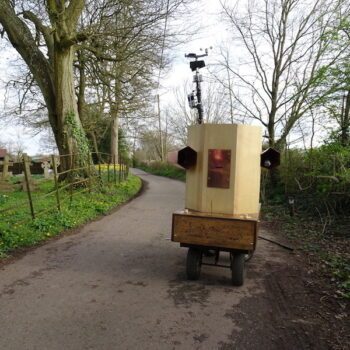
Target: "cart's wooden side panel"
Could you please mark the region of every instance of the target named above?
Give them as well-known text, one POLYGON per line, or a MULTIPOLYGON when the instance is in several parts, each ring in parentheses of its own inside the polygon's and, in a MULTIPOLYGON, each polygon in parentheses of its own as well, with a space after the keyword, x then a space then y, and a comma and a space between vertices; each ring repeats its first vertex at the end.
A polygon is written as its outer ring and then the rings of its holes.
POLYGON ((232 249, 251 250, 255 249, 257 226, 257 222, 253 221, 238 220, 212 217, 194 216, 178 214, 173 214, 172 241, 183 243, 190 244, 214 247, 219 247, 232 249))

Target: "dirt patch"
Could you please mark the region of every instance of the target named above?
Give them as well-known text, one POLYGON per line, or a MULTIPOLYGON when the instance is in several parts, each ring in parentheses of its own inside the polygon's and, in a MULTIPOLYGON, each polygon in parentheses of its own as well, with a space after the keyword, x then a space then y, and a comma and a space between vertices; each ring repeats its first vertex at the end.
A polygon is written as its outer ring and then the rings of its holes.
POLYGON ((169 282, 168 296, 173 299, 173 301, 176 307, 183 307, 187 308, 195 304, 199 304, 203 306, 207 304, 210 293, 209 289, 205 285, 200 283, 201 282, 196 283, 184 281, 182 274, 178 279, 169 282))
POLYGON ((201 335, 197 335, 193 336, 193 339, 197 342, 202 343, 207 339, 210 337, 206 334, 199 334, 201 335))
MULTIPOLYGON (((270 325, 276 324, 277 331, 271 340, 276 345, 276 349, 290 349, 294 348, 311 349, 329 349, 344 350, 350 348, 350 306, 349 300, 337 297, 334 293, 334 285, 329 277, 325 276, 315 264, 313 255, 298 248, 296 242, 281 235, 278 225, 274 225, 263 223, 262 227, 271 234, 279 242, 295 248, 291 264, 271 273, 265 282, 266 293, 271 309, 267 310, 261 307, 259 298, 242 300, 243 308, 253 308, 263 313, 262 318, 268 320, 254 329, 254 334, 259 333, 271 334, 270 325)), ((241 327, 253 326, 250 320, 246 319, 244 315, 231 315, 241 327)), ((250 349, 269 348, 253 343, 250 349)), ((227 344, 222 344, 224 350, 227 344)))
POLYGON ((20 288, 30 286, 33 281, 34 280, 43 276, 45 272, 49 271, 54 269, 54 267, 46 267, 48 268, 43 268, 36 271, 31 272, 29 275, 21 279, 19 279, 8 285, 5 285, 1 291, 0 289, 0 298, 4 295, 10 295, 15 293, 16 292, 16 288, 20 288))
POLYGON ((264 282, 265 290, 263 294, 245 298, 241 301, 239 305, 226 313, 226 317, 231 319, 242 331, 233 330, 228 342, 220 342, 219 350, 244 349, 256 350, 265 349, 344 349, 348 349, 350 344, 346 334, 340 329, 341 325, 331 314, 328 320, 324 318, 325 307, 320 300, 320 294, 304 286, 309 282, 309 276, 306 276, 301 264, 299 263, 287 266, 283 265, 268 275, 264 282), (256 318, 250 317, 255 314, 256 318))
POLYGON ((138 287, 147 287, 148 284, 142 281, 126 281, 126 285, 127 284, 138 287))

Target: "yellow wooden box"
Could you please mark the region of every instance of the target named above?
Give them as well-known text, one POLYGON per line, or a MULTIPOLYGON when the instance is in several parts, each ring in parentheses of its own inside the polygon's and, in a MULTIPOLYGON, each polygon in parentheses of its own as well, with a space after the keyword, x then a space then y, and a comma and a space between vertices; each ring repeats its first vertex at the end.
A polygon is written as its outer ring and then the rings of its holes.
POLYGON ((238 219, 257 220, 259 213, 260 170, 261 138, 261 128, 257 126, 230 124, 203 124, 189 126, 188 145, 197 152, 197 161, 196 165, 186 171, 186 192, 185 207, 186 209, 211 215, 216 214, 224 214, 231 215, 238 219), (225 150, 230 152, 230 166, 228 187, 224 188, 208 187, 208 155, 211 150, 225 150))

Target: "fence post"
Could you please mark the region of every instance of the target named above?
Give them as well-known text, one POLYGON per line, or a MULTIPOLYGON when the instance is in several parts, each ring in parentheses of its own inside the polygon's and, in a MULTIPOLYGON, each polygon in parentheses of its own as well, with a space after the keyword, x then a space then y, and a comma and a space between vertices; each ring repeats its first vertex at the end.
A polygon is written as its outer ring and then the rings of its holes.
POLYGON ((97 154, 98 161, 98 165, 99 179, 100 183, 102 183, 101 170, 101 163, 100 156, 101 155, 97 154))
POLYGON ((107 183, 111 182, 110 181, 110 163, 111 159, 109 155, 107 167, 107 174, 108 172, 107 179, 107 183))
POLYGON ((70 184, 69 188, 70 190, 70 206, 72 205, 73 193, 74 176, 75 176, 74 172, 75 166, 75 155, 73 152, 72 157, 72 166, 70 172, 69 180, 70 184))
POLYGON ((29 202, 32 219, 35 219, 35 215, 32 198, 31 193, 30 181, 29 177, 30 175, 30 170, 28 162, 28 158, 27 154, 24 153, 23 156, 23 164, 25 176, 26 185, 27 187, 27 191, 29 202))
POLYGON ((115 185, 116 183, 116 166, 115 155, 113 155, 113 166, 114 180, 115 185))
POLYGON ((121 163, 121 158, 119 155, 119 175, 118 173, 119 177, 119 184, 121 181, 121 170, 122 172, 121 163))
POLYGON ((88 150, 87 155, 87 173, 88 179, 89 193, 91 193, 92 184, 91 183, 91 168, 90 157, 90 153, 88 150))
POLYGON ((294 216, 295 210, 295 208, 294 203, 295 205, 294 197, 290 196, 288 198, 288 204, 289 212, 290 216, 294 216))
POLYGON ((55 156, 53 155, 52 154, 51 158, 54 174, 54 180, 56 193, 57 207, 60 212, 61 210, 61 208, 59 195, 58 180, 56 164, 55 156))

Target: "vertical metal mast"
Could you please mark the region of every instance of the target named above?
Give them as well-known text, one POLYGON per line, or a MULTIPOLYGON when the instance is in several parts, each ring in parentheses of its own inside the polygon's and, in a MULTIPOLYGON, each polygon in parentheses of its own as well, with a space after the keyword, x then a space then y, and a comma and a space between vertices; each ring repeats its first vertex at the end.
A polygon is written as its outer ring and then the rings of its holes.
POLYGON ((190 108, 196 108, 198 112, 198 124, 203 124, 204 109, 202 103, 202 94, 201 87, 202 77, 199 73, 199 69, 205 67, 205 63, 204 60, 198 60, 198 58, 208 56, 208 49, 205 49, 205 53, 201 55, 198 55, 194 53, 185 54, 185 57, 189 58, 193 58, 196 60, 190 62, 190 66, 191 70, 196 72, 193 78, 196 85, 196 102, 194 96, 194 91, 188 95, 188 99, 190 108))
POLYGON ((197 107, 196 105, 196 107, 198 111, 198 124, 203 124, 203 115, 204 111, 202 103, 201 83, 202 79, 201 80, 201 76, 199 73, 199 68, 196 68, 196 74, 194 77, 196 85, 197 107))

